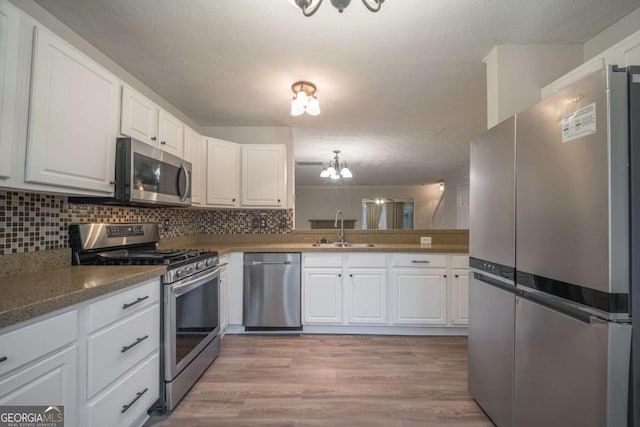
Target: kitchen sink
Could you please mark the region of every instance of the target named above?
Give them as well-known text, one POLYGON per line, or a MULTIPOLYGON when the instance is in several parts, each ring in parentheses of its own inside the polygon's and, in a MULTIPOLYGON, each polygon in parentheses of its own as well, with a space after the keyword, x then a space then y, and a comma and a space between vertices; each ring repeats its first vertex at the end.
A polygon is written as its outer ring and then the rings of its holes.
POLYGON ((333 242, 331 243, 314 243, 311 245, 315 247, 326 248, 364 248, 375 247, 375 245, 370 243, 355 243, 343 242, 345 243, 337 242, 333 242))

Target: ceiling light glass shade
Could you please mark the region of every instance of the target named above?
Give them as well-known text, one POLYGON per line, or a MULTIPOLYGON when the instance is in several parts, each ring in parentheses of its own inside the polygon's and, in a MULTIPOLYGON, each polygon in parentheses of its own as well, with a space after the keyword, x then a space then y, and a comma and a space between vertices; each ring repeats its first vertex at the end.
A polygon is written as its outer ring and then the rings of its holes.
POLYGON ((444 191, 444 184, 442 181, 439 186, 439 190, 442 191, 444 191))
POLYGON ((327 175, 332 177, 338 174, 336 170, 333 166, 329 166, 327 170, 327 175))
POLYGON ((340 175, 345 178, 352 178, 353 176, 346 163, 343 166, 343 167, 340 172, 340 175))
POLYGON ((304 107, 300 107, 297 102, 295 98, 291 102, 291 115, 294 116, 298 116, 302 115, 305 111, 304 107))
POLYGON ((326 178, 332 175, 331 174, 326 166, 325 166, 321 172, 319 177, 326 178))
POLYGON ((333 180, 337 180, 340 179, 340 175, 337 174, 333 174, 329 177, 333 180))
POLYGON ((307 95, 303 92, 302 91, 297 93, 296 98, 296 102, 299 107, 303 109, 305 109, 309 104, 309 99, 307 95))
POLYGON ((309 102, 306 108, 306 112, 310 115, 315 116, 319 115, 321 111, 320 112, 319 102, 317 98, 318 97, 312 96, 314 97, 310 97, 309 102))

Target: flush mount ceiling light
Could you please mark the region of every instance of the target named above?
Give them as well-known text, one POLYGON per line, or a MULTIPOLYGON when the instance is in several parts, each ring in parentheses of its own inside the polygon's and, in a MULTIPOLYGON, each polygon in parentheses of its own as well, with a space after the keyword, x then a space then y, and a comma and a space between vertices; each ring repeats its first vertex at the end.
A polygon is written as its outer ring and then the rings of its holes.
POLYGON ((335 155, 333 159, 326 164, 320 174, 320 177, 325 178, 329 178, 332 180, 338 180, 342 177, 343 178, 352 178, 353 176, 347 165, 347 163, 345 162, 340 163, 338 154, 340 153, 340 150, 334 150, 335 155))
POLYGON ((320 112, 319 102, 316 95, 317 89, 314 83, 306 81, 298 81, 292 84, 291 88, 294 94, 291 104, 291 116, 300 116, 305 112, 310 115, 317 116, 320 112))
MULTIPOLYGON (((305 16, 309 17, 316 13, 316 12, 324 0, 294 0, 297 7, 300 8, 305 16)), ((385 0, 362 0, 362 2, 369 11, 373 12, 378 12, 385 0)), ((351 0, 330 0, 332 5, 341 13, 350 4, 351 0)))

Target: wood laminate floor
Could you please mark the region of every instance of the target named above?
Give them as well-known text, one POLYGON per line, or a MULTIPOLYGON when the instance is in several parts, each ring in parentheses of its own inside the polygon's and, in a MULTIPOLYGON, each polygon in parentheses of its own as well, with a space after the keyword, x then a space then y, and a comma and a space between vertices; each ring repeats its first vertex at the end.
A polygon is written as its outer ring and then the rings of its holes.
POLYGON ((467 391, 467 338, 461 337, 341 336, 337 335, 265 336, 228 335, 223 340, 220 355, 169 417, 153 418, 148 425, 181 427, 202 426, 377 426, 394 427, 423 426, 493 426, 467 391))

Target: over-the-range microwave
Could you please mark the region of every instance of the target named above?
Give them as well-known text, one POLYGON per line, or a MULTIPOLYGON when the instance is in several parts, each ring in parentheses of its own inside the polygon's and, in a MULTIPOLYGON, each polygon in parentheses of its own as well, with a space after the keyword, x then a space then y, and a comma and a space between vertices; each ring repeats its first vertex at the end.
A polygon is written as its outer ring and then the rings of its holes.
POLYGON ((68 202, 75 203, 100 204, 142 206, 178 206, 187 207, 191 205, 191 163, 143 142, 128 138, 117 138, 116 147, 115 182, 114 197, 70 197, 68 202))

